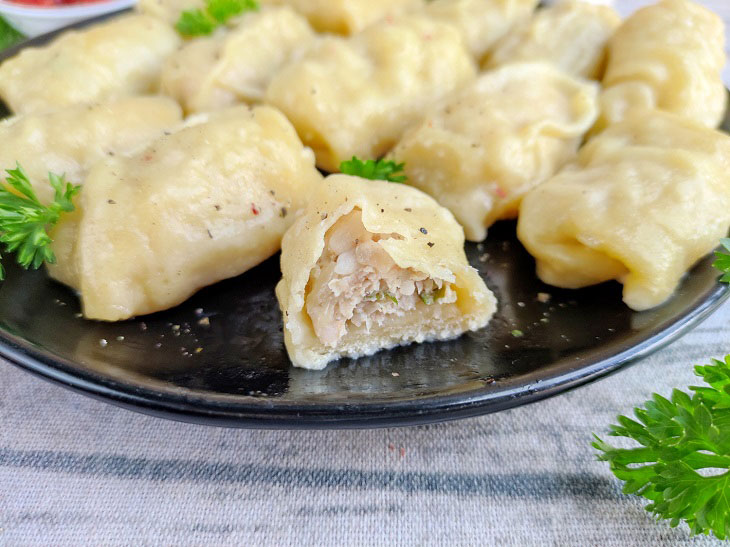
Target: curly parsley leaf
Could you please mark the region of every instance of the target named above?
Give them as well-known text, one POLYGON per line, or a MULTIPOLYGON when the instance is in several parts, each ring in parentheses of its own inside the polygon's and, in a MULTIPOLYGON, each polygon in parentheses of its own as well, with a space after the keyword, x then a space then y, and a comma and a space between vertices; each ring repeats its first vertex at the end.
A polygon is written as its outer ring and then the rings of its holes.
POLYGON ((247 11, 255 11, 259 9, 259 3, 255 0, 208 0, 206 4, 208 13, 220 24, 224 23, 230 18, 247 11))
POLYGON ((210 35, 217 27, 226 22, 230 18, 247 11, 254 11, 259 9, 259 3, 255 0, 206 0, 205 9, 195 9, 183 11, 175 26, 179 33, 187 37, 210 35))
POLYGON ((719 280, 723 282, 730 283, 730 238, 723 238, 719 242, 726 252, 720 251, 715 251, 716 260, 712 265, 723 273, 723 275, 719 280))
MULTIPOLYGON (((25 172, 18 163, 15 169, 7 170, 7 177, 4 184, 0 185, 0 242, 4 243, 7 252, 15 252, 17 262, 23 267, 37 269, 45 262, 55 263, 56 258, 50 247, 52 240, 48 233, 48 228, 57 222, 62 213, 74 211, 73 198, 81 188, 67 182, 64 177, 49 173, 49 181, 55 192, 54 201, 46 206, 39 201, 25 172)), ((4 270, 0 264, 0 280, 4 279, 4 270)))
POLYGON ((611 426, 610 435, 632 439, 638 445, 631 448, 616 448, 596 436, 593 447, 600 451, 599 460, 608 462, 613 473, 624 482, 623 493, 640 495, 650 502, 645 508, 659 519, 667 519, 673 528, 681 522, 686 522, 693 534, 713 534, 721 540, 730 539, 730 355, 724 361, 713 360, 711 365, 694 367, 696 374, 704 379, 706 386, 691 386, 692 395, 675 389, 670 399, 654 394, 652 399, 634 411, 635 419, 624 416, 618 416, 618 424, 611 426))
POLYGON ((0 50, 8 48, 22 41, 26 37, 17 30, 4 18, 0 16, 0 50))
POLYGON ((391 182, 400 183, 406 182, 407 178, 403 173, 405 163, 397 163, 393 161, 379 160, 361 160, 353 155, 351 160, 342 162, 340 166, 340 171, 345 174, 356 176, 371 180, 383 180, 391 182))
POLYGON ((216 21, 210 18, 206 13, 199 9, 183 11, 175 26, 177 31, 184 36, 195 36, 211 34, 217 25, 216 21))

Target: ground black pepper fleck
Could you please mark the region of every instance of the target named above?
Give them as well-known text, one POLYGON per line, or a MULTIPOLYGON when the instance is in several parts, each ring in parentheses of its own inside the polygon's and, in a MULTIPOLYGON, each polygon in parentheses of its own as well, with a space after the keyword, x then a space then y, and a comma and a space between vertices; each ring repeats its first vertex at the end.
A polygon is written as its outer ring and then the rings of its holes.
POLYGON ((422 226, 419 230, 420 232, 424 234, 424 235, 428 233, 428 231, 423 227, 422 226))

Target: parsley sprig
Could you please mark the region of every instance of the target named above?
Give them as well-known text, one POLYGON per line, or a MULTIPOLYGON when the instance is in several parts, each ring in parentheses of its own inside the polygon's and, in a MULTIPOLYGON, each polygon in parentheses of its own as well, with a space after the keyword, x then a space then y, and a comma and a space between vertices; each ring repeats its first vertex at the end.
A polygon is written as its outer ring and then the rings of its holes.
POLYGON ((3 50, 12 46, 22 41, 26 37, 17 30, 4 18, 0 16, 0 50, 3 50))
MULTIPOLYGON (((668 520, 673 528, 685 521, 693 534, 712 534, 721 540, 730 539, 730 354, 722 361, 714 359, 710 365, 695 367, 695 373, 705 381, 705 386, 689 386, 692 394, 675 389, 669 399, 655 393, 643 406, 634 409, 635 420, 622 415, 617 418, 618 424, 610 426, 610 435, 632 439, 636 443, 633 448, 620 448, 612 446, 596 436, 592 446, 599 451, 599 460, 608 462, 613 473, 624 482, 623 493, 640 495, 651 502, 644 508, 660 520, 668 520)), ((730 238, 723 238, 720 242, 723 249, 715 252, 716 258, 713 266, 722 272, 721 282, 730 283, 730 238)))
MULTIPOLYGON (((721 282, 730 283, 730 254, 722 251, 715 251, 716 260, 712 265, 723 273, 723 275, 720 279, 721 282)), ((726 251, 730 252, 730 238, 724 238, 719 241, 721 245, 726 251)))
MULTIPOLYGON (((0 184, 0 242, 4 243, 7 252, 15 252, 17 262, 23 267, 37 269, 43 263, 55 263, 56 258, 50 247, 52 240, 48 233, 48 228, 57 222, 62 213, 74 211, 73 198, 81 188, 66 181, 63 175, 49 174, 49 181, 55 192, 54 201, 46 206, 39 201, 25 172, 18 163, 16 168, 8 170, 5 184, 0 184)), ((0 280, 4 279, 4 269, 0 263, 0 280)))
POLYGON ((344 174, 352 175, 371 180, 385 180, 390 182, 401 183, 405 182, 408 178, 403 173, 405 163, 397 163, 393 161, 387 161, 383 159, 375 160, 362 160, 354 156, 350 160, 342 162, 340 166, 340 171, 344 174))
POLYGON ((635 419, 619 415, 617 424, 611 426, 610 435, 633 439, 640 446, 632 448, 616 448, 596 436, 593 446, 600 451, 599 460, 608 461, 614 474, 625 483, 623 491, 641 496, 651 501, 645 508, 659 519, 667 519, 674 528, 682 521, 687 522, 693 534, 707 534, 711 532, 719 539, 730 539, 730 355, 723 361, 713 360, 711 365, 695 367, 695 371, 708 385, 690 387, 693 395, 674 389, 670 400, 657 394, 641 408, 634 409, 635 419))
POLYGON ((247 11, 254 11, 259 9, 259 4, 257 0, 206 0, 205 9, 196 9, 183 11, 175 26, 176 30, 184 36, 189 37, 207 35, 211 34, 217 27, 226 22, 230 18, 247 11))

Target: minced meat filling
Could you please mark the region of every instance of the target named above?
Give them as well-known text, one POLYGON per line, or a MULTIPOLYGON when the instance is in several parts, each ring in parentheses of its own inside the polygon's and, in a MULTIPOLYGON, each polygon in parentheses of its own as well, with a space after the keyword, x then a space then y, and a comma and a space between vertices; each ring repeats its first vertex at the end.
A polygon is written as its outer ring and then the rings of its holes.
POLYGON ((398 317, 420 306, 442 305, 456 302, 456 294, 449 284, 412 270, 399 268, 377 241, 394 237, 388 234, 374 234, 367 231, 362 224, 361 211, 356 209, 336 222, 329 231, 325 239, 325 248, 311 275, 306 307, 317 336, 324 345, 334 347, 347 332, 350 324, 370 330, 373 325, 381 326, 389 318, 398 317))

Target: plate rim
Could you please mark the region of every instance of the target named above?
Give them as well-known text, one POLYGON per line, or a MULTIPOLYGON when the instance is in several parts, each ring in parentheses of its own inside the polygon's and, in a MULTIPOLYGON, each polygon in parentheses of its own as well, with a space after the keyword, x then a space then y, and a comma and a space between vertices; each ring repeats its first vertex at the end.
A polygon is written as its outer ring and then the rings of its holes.
POLYGON ((697 304, 674 316, 649 336, 636 343, 630 338, 617 345, 611 356, 591 358, 567 371, 570 361, 576 362, 575 356, 554 361, 550 364, 552 372, 531 382, 524 379, 540 375, 538 370, 522 376, 519 386, 510 386, 508 378, 501 389, 492 384, 467 392, 411 398, 407 400, 387 402, 321 403, 309 401, 288 402, 275 399, 244 396, 222 396, 212 393, 206 398, 196 392, 180 388, 166 392, 116 381, 89 370, 82 370, 61 358, 53 359, 21 337, 0 331, 0 355, 13 364, 40 377, 80 393, 135 411, 173 420, 227 427, 263 429, 358 429, 428 424, 484 415, 539 401, 584 385, 621 370, 666 346, 702 322, 730 298, 730 286, 718 283, 697 297, 697 304))

